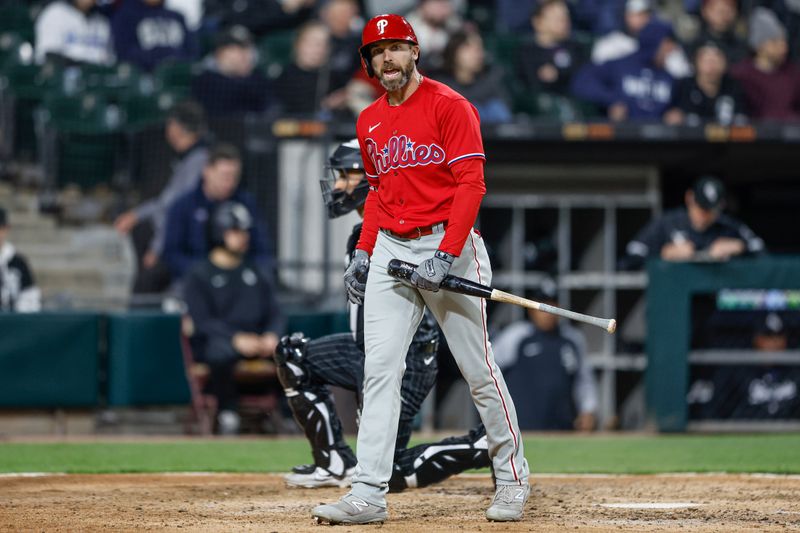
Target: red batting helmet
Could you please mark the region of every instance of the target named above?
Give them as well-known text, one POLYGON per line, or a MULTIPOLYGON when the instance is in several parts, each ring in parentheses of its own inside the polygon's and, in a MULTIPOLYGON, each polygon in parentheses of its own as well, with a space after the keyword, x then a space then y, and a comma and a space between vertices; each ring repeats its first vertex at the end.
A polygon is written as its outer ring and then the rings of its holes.
POLYGON ((362 33, 362 44, 360 51, 364 67, 370 77, 374 77, 374 71, 371 65, 371 58, 369 54, 369 46, 381 40, 401 40, 406 41, 414 45, 418 45, 418 40, 412 27, 404 17, 396 14, 382 14, 374 17, 366 23, 362 33))

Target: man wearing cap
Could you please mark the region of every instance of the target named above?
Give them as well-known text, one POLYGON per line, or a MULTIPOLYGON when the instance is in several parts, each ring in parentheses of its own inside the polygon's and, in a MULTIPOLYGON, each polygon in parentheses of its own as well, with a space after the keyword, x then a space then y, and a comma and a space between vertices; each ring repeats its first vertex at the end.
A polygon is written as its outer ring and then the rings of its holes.
POLYGON ((214 117, 250 112, 263 112, 270 103, 270 85, 266 77, 256 69, 256 56, 250 32, 244 26, 234 26, 221 32, 216 40, 214 53, 204 61, 204 71, 192 81, 192 91, 195 98, 202 104, 209 116, 214 117))
POLYGON ((334 504, 317 506, 311 513, 320 522, 356 524, 383 522, 388 518, 386 495, 390 478, 401 403, 400 388, 404 370, 404 356, 427 307, 434 316, 468 385, 486 431, 496 484, 495 496, 485 515, 491 521, 521 521, 525 503, 530 493, 529 472, 514 406, 488 340, 485 300, 440 290, 442 280, 449 274, 490 285, 491 266, 483 239, 473 226, 485 191, 484 153, 477 110, 464 97, 443 84, 421 75, 415 67, 421 52, 413 28, 402 16, 390 14, 372 18, 363 28, 361 53, 367 74, 378 77, 386 92, 358 115, 357 134, 369 187, 360 237, 343 281, 350 301, 364 304, 365 358, 362 413, 357 445, 357 464, 350 493, 334 504), (395 258, 418 265, 407 283, 401 283, 387 273, 387 264, 395 258))
POLYGON ((759 254, 765 252, 763 240, 755 235, 751 229, 743 223, 722 213, 725 203, 725 188, 720 180, 710 175, 697 180, 685 194, 685 208, 677 208, 667 212, 644 227, 626 247, 626 254, 619 262, 619 270, 632 270, 642 268, 647 258, 656 257, 672 261, 686 261, 702 259, 723 261, 739 255, 759 254))
POLYGON ((731 73, 743 86, 750 116, 755 119, 768 120, 793 120, 800 117, 800 67, 787 60, 788 48, 785 28, 771 10, 758 6, 752 12, 749 24, 749 43, 755 55, 732 67, 731 73))
POLYGON ((0 207, 0 312, 35 312, 40 310, 41 304, 41 291, 35 284, 32 272, 25 258, 16 252, 15 247, 8 241, 9 227, 7 212, 0 207))
POLYGON ((639 33, 639 49, 631 55, 599 65, 587 64, 572 77, 571 93, 578 98, 605 108, 609 119, 613 121, 636 120, 660 120, 671 102, 674 83, 674 79, 665 68, 667 59, 677 48, 671 25, 653 18, 639 33))
MULTIPOLYGON (((595 428, 598 402, 596 381, 586 361, 586 340, 581 331, 555 315, 537 310, 527 310, 528 319, 511 324, 501 331, 492 341, 497 363, 507 377, 509 391, 517 403, 520 428, 524 430, 567 430, 590 431, 595 428)), ((552 279, 546 278, 530 296, 534 300, 553 305, 558 305, 557 286, 552 279)))

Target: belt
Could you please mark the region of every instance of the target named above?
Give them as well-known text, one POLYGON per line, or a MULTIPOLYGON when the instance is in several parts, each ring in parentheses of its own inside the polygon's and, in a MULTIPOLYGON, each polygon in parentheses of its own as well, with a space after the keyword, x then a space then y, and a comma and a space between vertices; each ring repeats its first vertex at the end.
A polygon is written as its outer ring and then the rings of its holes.
POLYGON ((444 232, 448 223, 444 222, 440 222, 428 226, 416 227, 405 233, 399 233, 382 227, 380 231, 396 238, 410 240, 420 239, 423 236, 444 232))

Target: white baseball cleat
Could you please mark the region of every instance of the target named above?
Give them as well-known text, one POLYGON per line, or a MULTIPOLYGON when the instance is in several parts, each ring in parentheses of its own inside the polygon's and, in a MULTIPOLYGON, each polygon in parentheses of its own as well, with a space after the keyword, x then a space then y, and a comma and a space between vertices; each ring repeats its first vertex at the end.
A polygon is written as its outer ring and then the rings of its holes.
POLYGON ((361 524, 382 523, 386 521, 388 517, 387 508, 373 505, 358 497, 348 493, 335 504, 331 504, 319 505, 313 509, 312 514, 318 524, 327 522, 332 525, 341 524, 361 524))
POLYGON ((351 468, 345 471, 343 476, 339 477, 320 467, 316 467, 313 465, 308 465, 309 468, 295 467, 292 473, 285 476, 285 481, 287 485, 291 487, 310 488, 334 487, 343 488, 351 486, 351 478, 356 468, 351 468))
POLYGON ((498 485, 496 489, 496 493, 492 503, 486 512, 486 518, 491 521, 505 522, 506 521, 518 521, 522 519, 524 506, 530 493, 530 487, 527 483, 523 485, 498 485))

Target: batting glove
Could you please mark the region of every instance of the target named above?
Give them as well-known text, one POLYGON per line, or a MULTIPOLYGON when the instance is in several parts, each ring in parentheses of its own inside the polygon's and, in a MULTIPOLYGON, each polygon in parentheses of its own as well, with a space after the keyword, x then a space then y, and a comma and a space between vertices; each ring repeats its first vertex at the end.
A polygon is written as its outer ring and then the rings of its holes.
POLYGON ((455 259, 454 255, 439 250, 430 258, 421 263, 411 275, 411 282, 418 288, 437 292, 443 280, 447 275, 455 259))
POLYGON ((344 283, 348 298, 351 303, 358 305, 363 305, 370 261, 369 256, 365 250, 356 249, 344 276, 344 283))

